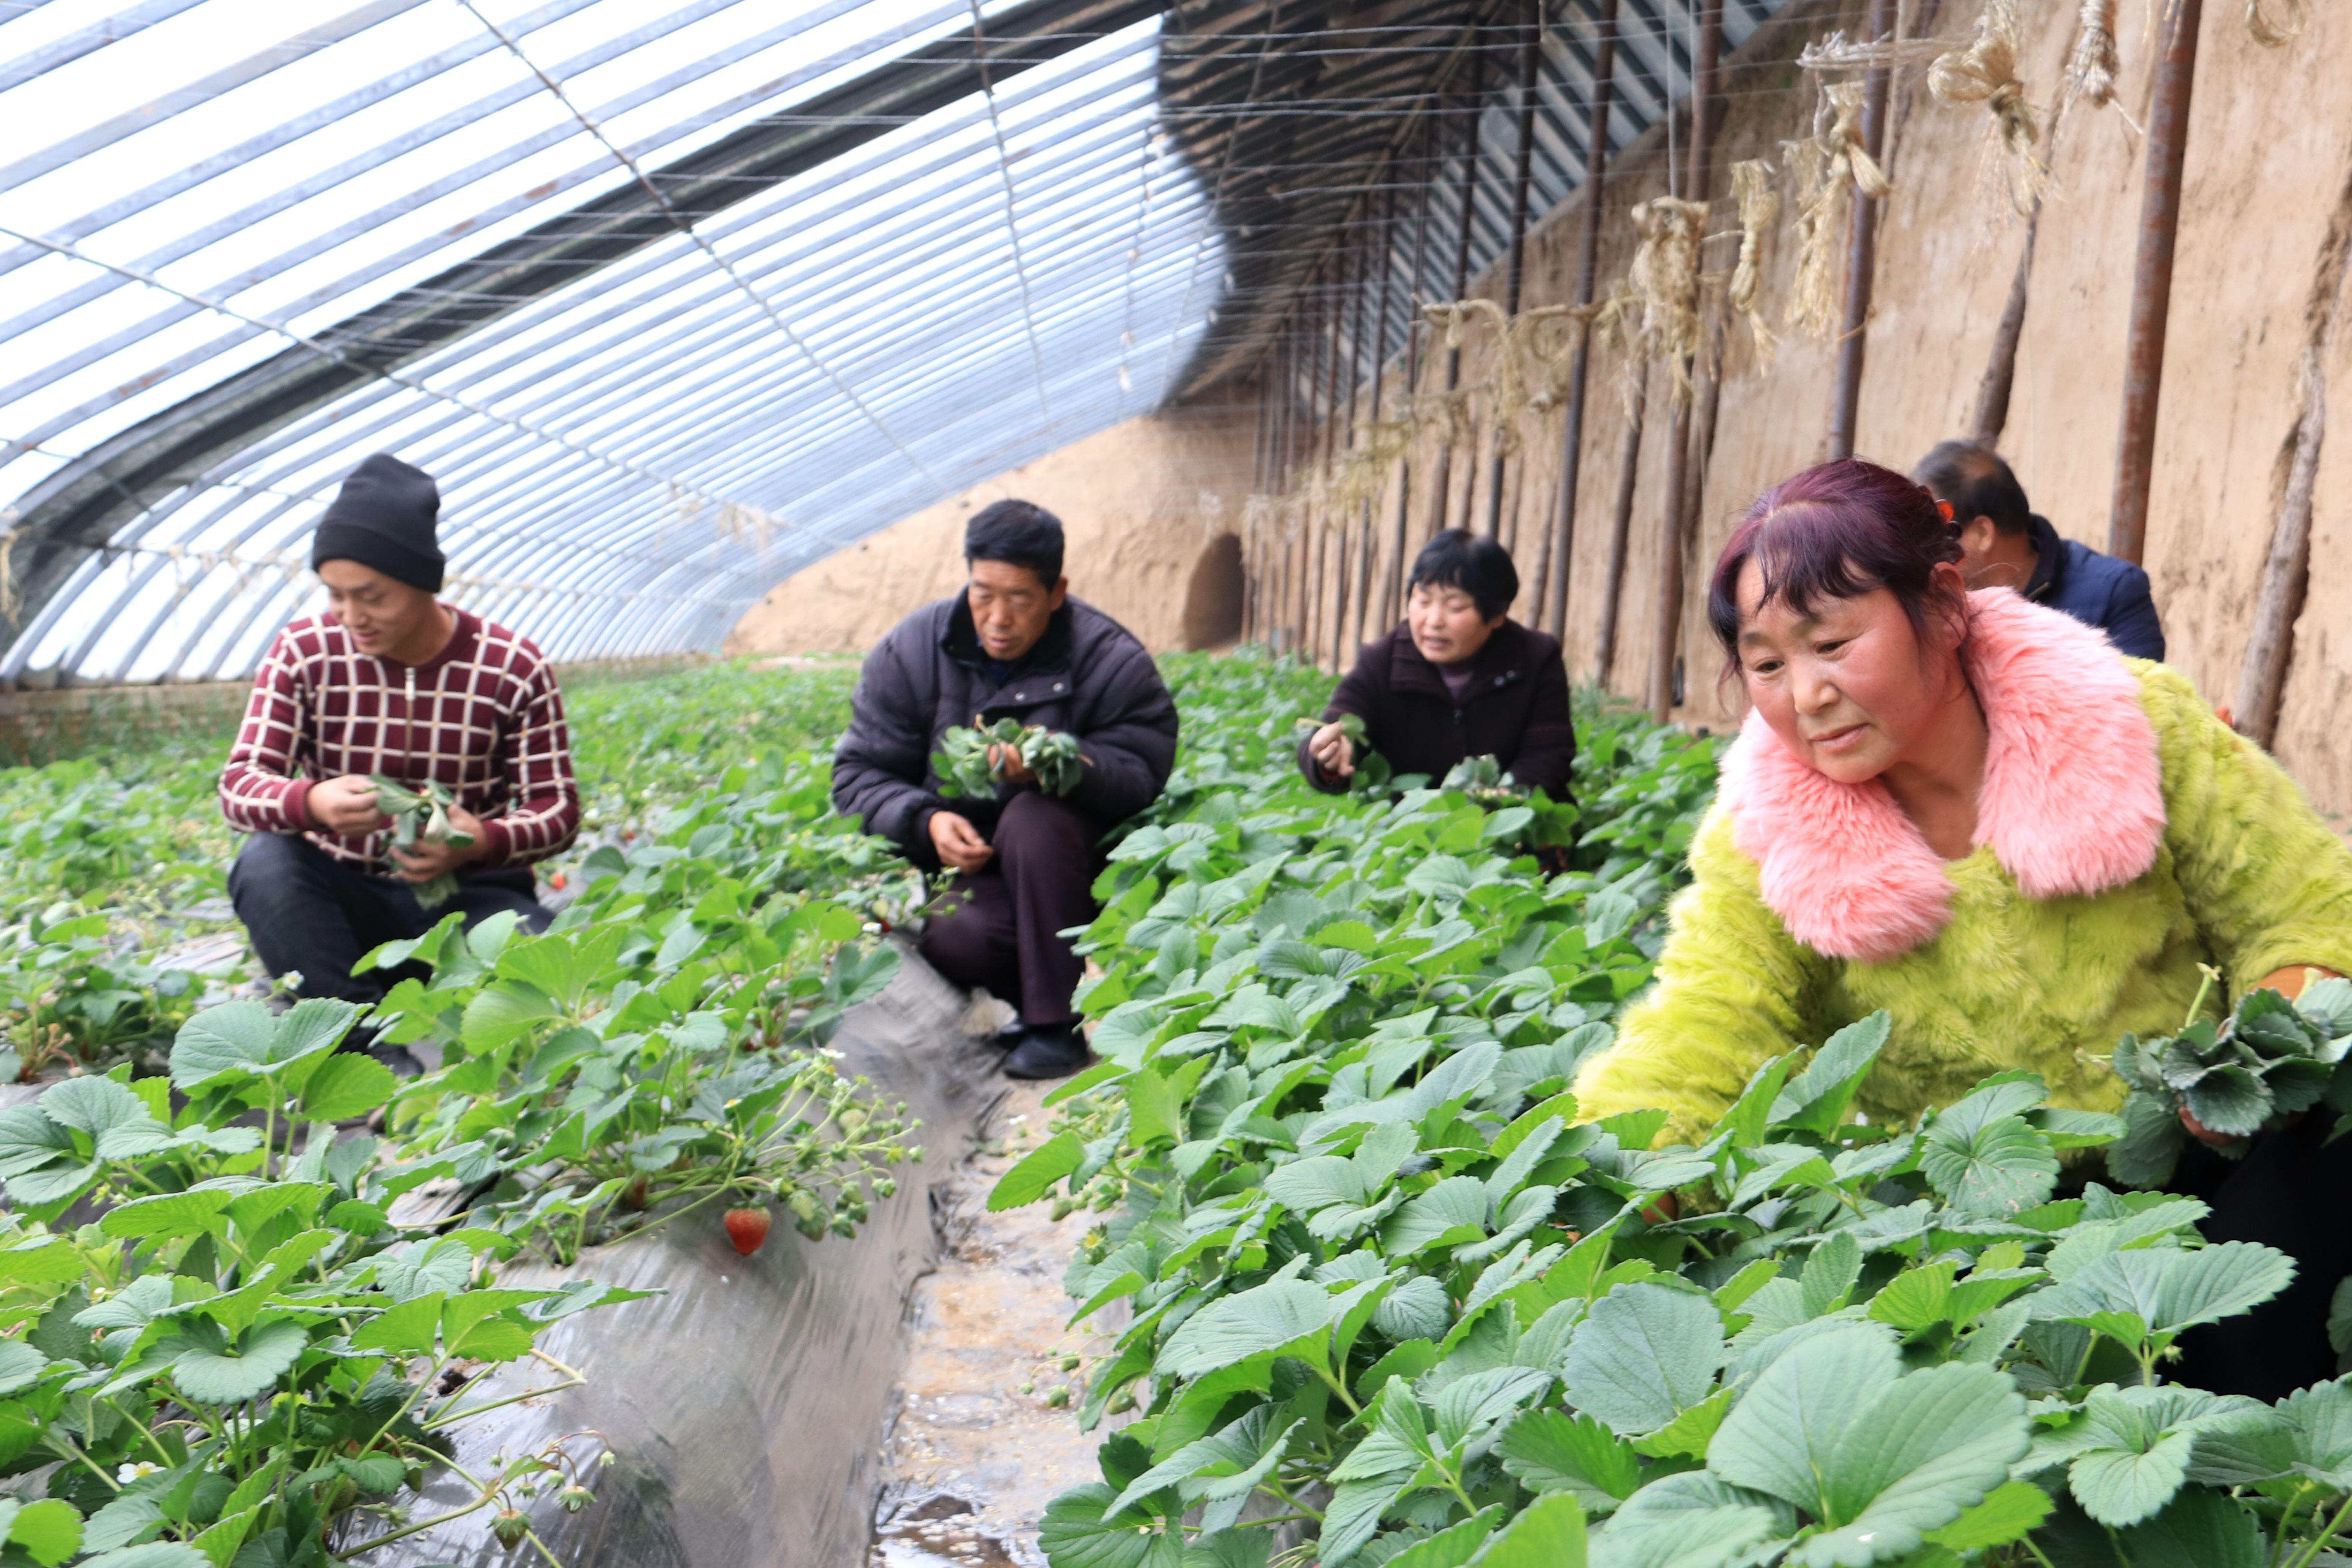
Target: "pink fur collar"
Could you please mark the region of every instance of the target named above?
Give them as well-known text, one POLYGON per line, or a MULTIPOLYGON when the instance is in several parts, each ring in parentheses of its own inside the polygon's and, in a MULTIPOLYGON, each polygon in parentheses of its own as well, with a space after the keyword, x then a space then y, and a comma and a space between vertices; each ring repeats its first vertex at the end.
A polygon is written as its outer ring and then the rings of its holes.
MULTIPOLYGON (((2097 631, 2000 588, 1970 594, 1972 628, 1964 656, 1990 731, 1975 842, 1990 845, 2023 894, 2035 900, 2101 892, 2136 880, 2153 865, 2166 822, 2154 729, 2141 705, 2139 680, 2097 631)), ((1759 864, 1762 896, 1799 941, 1832 957, 1875 962, 1894 958, 1932 939, 1948 921, 1952 885, 1941 862, 1879 781, 1842 785, 1813 770, 1751 712, 1723 762, 1721 789, 1738 849, 1759 864)))

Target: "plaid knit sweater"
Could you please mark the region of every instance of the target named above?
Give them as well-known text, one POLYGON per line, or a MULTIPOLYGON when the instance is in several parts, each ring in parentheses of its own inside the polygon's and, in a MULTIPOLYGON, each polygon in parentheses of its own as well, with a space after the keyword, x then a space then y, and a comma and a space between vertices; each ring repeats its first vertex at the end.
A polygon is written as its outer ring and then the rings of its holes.
POLYGON ((389 831, 348 838, 315 831, 305 810, 310 785, 338 776, 382 773, 412 786, 437 780, 484 823, 486 854, 474 864, 485 868, 528 863, 557 853, 572 842, 580 810, 562 706, 551 668, 533 643, 505 628, 452 606, 457 630, 441 653, 422 665, 405 666, 359 652, 342 625, 326 614, 297 619, 279 633, 258 672, 239 735, 220 779, 223 812, 233 826, 251 832, 299 833, 337 859, 389 873, 389 831))

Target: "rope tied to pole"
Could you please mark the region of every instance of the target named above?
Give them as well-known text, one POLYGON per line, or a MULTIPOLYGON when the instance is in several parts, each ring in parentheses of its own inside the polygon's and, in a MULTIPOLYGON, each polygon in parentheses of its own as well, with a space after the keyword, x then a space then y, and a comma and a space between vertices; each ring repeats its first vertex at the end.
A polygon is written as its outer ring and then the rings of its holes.
POLYGON ((1765 160, 1746 160, 1731 167, 1731 183, 1740 219, 1740 246, 1726 295, 1730 308, 1745 318, 1750 329, 1759 366, 1776 357, 1780 342, 1767 323, 1760 307, 1761 250, 1764 239, 1780 214, 1780 196, 1772 184, 1770 165, 1765 160))
POLYGON ((1948 105, 1983 101, 1991 114, 1986 168, 1992 173, 2000 150, 2005 150, 2010 174, 1999 182, 1996 202, 2005 198, 2013 212, 2025 214, 2047 192, 2051 183, 2050 168, 2034 149, 2040 134, 2038 117, 2015 73, 2020 41, 2016 0, 1990 0, 1979 21, 1977 37, 1966 47, 1939 56, 1930 67, 1928 83, 1933 97, 1948 105))
POLYGON ((2081 99, 2094 108, 2105 108, 2115 101, 2116 78, 2120 68, 2116 30, 2116 0, 2082 0, 2076 43, 2063 80, 2069 100, 2081 99))

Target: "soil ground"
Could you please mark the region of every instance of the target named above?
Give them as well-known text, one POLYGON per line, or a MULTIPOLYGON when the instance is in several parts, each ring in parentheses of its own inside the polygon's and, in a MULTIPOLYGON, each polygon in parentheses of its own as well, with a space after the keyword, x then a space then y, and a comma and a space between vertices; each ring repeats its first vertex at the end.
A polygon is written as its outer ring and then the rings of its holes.
POLYGON ((1079 1374, 1061 1369, 1065 1356, 1097 1354, 1108 1341, 1066 1323, 1072 1305, 1061 1283, 1070 1256, 1097 1217, 1082 1210, 1056 1223, 1045 1204, 997 1214, 986 1212, 986 1196, 999 1176, 1042 1137, 1051 1113, 1039 1103, 1052 1084, 1012 1083, 988 1123, 988 1139, 955 1184, 948 1211, 934 1216, 943 1240, 940 1266, 917 1284, 911 1303, 911 1343, 899 1406, 885 1447, 886 1484, 869 1568, 998 1568, 1043 1564, 1035 1531, 1047 1502, 1067 1487, 1099 1479, 1094 1455, 1106 1428, 1081 1433, 1071 1410, 1048 1404, 1055 1387, 1080 1396, 1079 1374))

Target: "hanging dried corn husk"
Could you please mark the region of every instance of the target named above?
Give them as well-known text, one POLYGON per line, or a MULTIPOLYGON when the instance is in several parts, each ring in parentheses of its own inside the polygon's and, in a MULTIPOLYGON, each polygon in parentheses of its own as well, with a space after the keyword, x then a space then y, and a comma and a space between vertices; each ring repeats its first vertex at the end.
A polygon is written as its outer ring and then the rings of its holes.
POLYGON ((2245 23, 2251 36, 2257 44, 2265 47, 2281 47, 2300 37, 2306 27, 2308 19, 2305 0, 2284 0, 2284 21, 2280 24, 2273 24, 2263 12, 2263 0, 2246 0, 2245 23))
POLYGON ((1707 210, 1706 204, 1661 195, 1634 205, 1630 215, 1643 237, 1629 268, 1628 280, 1643 305, 1640 340, 1647 356, 1665 359, 1673 372, 1675 395, 1686 398, 1691 391, 1686 360, 1696 351, 1700 340, 1700 319, 1697 308, 1700 280, 1700 247, 1707 210))
POLYGON ((2006 152, 2007 175, 1987 181, 1996 203, 2003 199, 2018 214, 2029 213, 2047 192, 2051 178, 2048 166, 2035 150, 2040 125, 2015 72, 2019 38, 2016 0, 1990 0, 1979 19, 1977 37, 1967 48, 1946 53, 1929 69, 1929 90, 1940 101, 1949 104, 1984 102, 1992 117, 1988 133, 1987 171, 1995 175, 2006 152))
POLYGON ((1727 295, 1729 307, 1742 315, 1749 325, 1759 363, 1769 362, 1777 354, 1778 341, 1766 322, 1760 308, 1760 255, 1763 240, 1780 213, 1780 195, 1772 185, 1770 165, 1761 159, 1736 162, 1729 172, 1740 218, 1740 247, 1727 295))
POLYGON ((2097 109, 2114 102, 2116 74, 2120 68, 2115 28, 2116 0, 2082 0, 2075 47, 2063 80, 2068 100, 2082 100, 2097 109))

